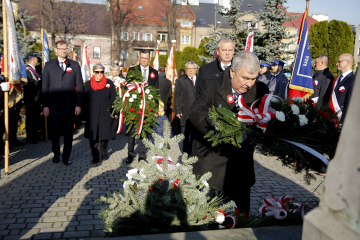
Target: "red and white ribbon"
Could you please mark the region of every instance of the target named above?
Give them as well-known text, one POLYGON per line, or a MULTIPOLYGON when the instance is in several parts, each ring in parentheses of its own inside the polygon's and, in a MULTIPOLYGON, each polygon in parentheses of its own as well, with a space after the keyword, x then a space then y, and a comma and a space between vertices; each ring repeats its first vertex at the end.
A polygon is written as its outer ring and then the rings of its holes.
POLYGON ((337 114, 339 120, 341 119, 342 115, 342 111, 337 100, 336 94, 335 93, 336 89, 335 87, 338 83, 339 77, 336 77, 334 81, 333 80, 333 84, 332 88, 330 101, 329 105, 332 110, 333 110, 335 114, 337 114))
POLYGON ((259 107, 255 109, 255 104, 261 99, 258 99, 252 103, 250 107, 245 103, 243 97, 239 98, 238 103, 241 109, 238 114, 238 120, 242 122, 248 123, 250 124, 256 122, 258 127, 262 129, 265 133, 269 121, 270 121, 275 118, 276 114, 276 110, 272 109, 274 108, 269 107, 270 101, 273 97, 277 97, 272 94, 266 94, 261 100, 260 106, 259 107))
MULTIPOLYGON (((117 130, 117 134, 120 134, 122 130, 124 118, 124 111, 126 104, 127 99, 128 99, 127 95, 129 95, 129 93, 135 90, 138 90, 142 97, 142 101, 141 106, 142 106, 141 110, 141 114, 138 128, 136 134, 140 134, 142 130, 144 120, 145 110, 145 94, 144 87, 148 85, 147 83, 139 82, 134 82, 132 83, 127 83, 126 86, 128 89, 125 93, 123 97, 123 104, 124 102, 123 108, 121 111, 119 119, 119 125, 117 130)), ((118 91, 121 92, 121 89, 118 91)))
MULTIPOLYGON (((288 216, 289 215, 289 211, 286 206, 285 203, 292 200, 292 199, 289 195, 285 195, 280 198, 281 199, 276 199, 275 197, 271 196, 269 196, 263 199, 263 201, 262 205, 259 210, 259 212, 267 216, 274 216, 276 221, 281 221, 285 220, 288 216)), ((295 211, 301 208, 303 204, 299 202, 300 203, 292 203, 292 205, 298 207, 295 209, 291 209, 290 212, 295 211)))

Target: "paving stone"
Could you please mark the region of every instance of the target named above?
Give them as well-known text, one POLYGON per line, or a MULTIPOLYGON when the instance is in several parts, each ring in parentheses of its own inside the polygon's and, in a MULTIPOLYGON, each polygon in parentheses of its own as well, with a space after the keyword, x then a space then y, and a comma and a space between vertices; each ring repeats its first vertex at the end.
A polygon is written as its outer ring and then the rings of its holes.
POLYGON ((33 239, 51 239, 52 235, 51 233, 42 233, 35 235, 33 239))
POLYGON ((76 231, 74 232, 64 232, 63 235, 64 238, 79 237, 88 237, 90 236, 90 232, 88 231, 76 231))

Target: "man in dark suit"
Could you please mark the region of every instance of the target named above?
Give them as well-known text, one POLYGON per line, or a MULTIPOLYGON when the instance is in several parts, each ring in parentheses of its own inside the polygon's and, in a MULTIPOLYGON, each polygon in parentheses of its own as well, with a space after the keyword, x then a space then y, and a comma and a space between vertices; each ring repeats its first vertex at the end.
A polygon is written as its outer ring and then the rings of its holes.
POLYGON ((196 92, 198 92, 200 84, 202 80, 205 76, 221 72, 224 72, 227 67, 231 66, 231 61, 233 57, 235 50, 235 45, 234 41, 227 37, 221 37, 218 41, 216 47, 217 59, 214 61, 207 64, 199 68, 198 83, 196 88, 196 92))
POLYGON ((26 70, 28 82, 24 87, 24 101, 26 109, 26 124, 25 122, 26 130, 26 143, 30 143, 35 144, 38 142, 38 133, 40 116, 41 108, 39 100, 40 96, 41 88, 41 79, 35 68, 38 63, 38 56, 33 52, 31 52, 26 56, 27 62, 26 70))
POLYGON ((244 142, 242 148, 236 148, 229 144, 224 144, 214 147, 204 137, 209 131, 214 129, 208 115, 209 108, 214 106, 225 108, 231 110, 236 114, 239 110, 238 99, 243 98, 246 104, 250 106, 252 102, 262 97, 269 92, 267 87, 264 83, 256 81, 259 71, 259 60, 252 52, 243 51, 234 56, 231 68, 227 68, 224 73, 219 73, 212 75, 206 76, 200 84, 196 100, 191 108, 190 115, 190 120, 196 129, 196 133, 193 146, 193 153, 200 159, 194 165, 194 173, 202 175, 210 171, 213 175, 208 182, 211 189, 208 194, 210 197, 214 197, 216 191, 223 191, 224 195, 229 199, 234 200, 241 212, 246 211, 248 214, 250 207, 250 188, 255 184, 255 178, 253 157, 254 149, 247 140, 244 142))
POLYGON ((160 66, 158 70, 159 91, 161 100, 164 104, 164 108, 166 116, 170 119, 171 110, 172 90, 172 84, 170 80, 166 78, 165 69, 165 67, 164 66, 160 66))
POLYGON ((314 90, 314 94, 310 97, 314 102, 328 102, 331 90, 332 85, 330 84, 333 82, 334 78, 330 71, 328 66, 329 58, 326 54, 321 54, 316 57, 314 65, 315 69, 313 77, 314 90))
POLYGON ((334 111, 337 115, 342 125, 344 121, 347 109, 348 109, 351 98, 353 88, 355 81, 355 76, 353 72, 352 73, 352 68, 354 60, 352 55, 348 53, 343 53, 345 54, 340 55, 336 64, 341 73, 333 82, 331 94, 330 99, 330 106, 334 111))
MULTIPOLYGON (((154 88, 159 88, 158 73, 158 71, 149 66, 150 58, 150 51, 145 49, 140 51, 140 65, 136 66, 142 73, 144 80, 144 82, 147 82, 149 86, 150 85, 156 87, 154 88)), ((125 160, 127 164, 133 163, 132 162, 134 158, 135 136, 134 138, 133 136, 135 132, 135 128, 133 126, 132 128, 129 132, 128 137, 128 158, 125 160)), ((140 140, 139 147, 139 161, 144 160, 146 160, 146 150, 145 146, 142 141, 143 140, 140 140)), ((135 69, 133 67, 128 70, 130 71, 135 69)))
POLYGON ((270 74, 270 69, 271 65, 267 62, 262 60, 260 60, 260 69, 258 81, 262 82, 267 85, 271 79, 272 77, 271 72, 270 74))
POLYGON ((54 154, 53 162, 57 164, 60 160, 60 153, 59 138, 63 130, 64 132, 64 147, 62 157, 65 165, 70 165, 71 161, 69 160, 72 148, 73 134, 73 115, 79 115, 81 112, 83 88, 83 84, 80 66, 78 62, 68 59, 67 54, 68 46, 66 42, 61 40, 56 42, 55 51, 58 57, 46 63, 44 69, 42 77, 43 112, 45 116, 49 118, 49 126, 52 144, 52 150, 54 154))
POLYGON ((194 136, 194 130, 192 125, 189 120, 190 109, 194 102, 196 97, 196 86, 198 83, 196 75, 197 67, 195 62, 190 61, 186 63, 186 74, 177 79, 175 87, 174 100, 174 114, 180 119, 181 133, 185 135, 185 138, 183 142, 183 151, 191 155, 192 144, 194 136))
POLYGON ((272 78, 271 79, 267 85, 269 88, 270 93, 279 95, 280 97, 284 98, 285 96, 285 92, 287 87, 288 81, 288 79, 283 71, 283 67, 285 64, 283 61, 276 58, 275 57, 271 67, 273 74, 272 78))

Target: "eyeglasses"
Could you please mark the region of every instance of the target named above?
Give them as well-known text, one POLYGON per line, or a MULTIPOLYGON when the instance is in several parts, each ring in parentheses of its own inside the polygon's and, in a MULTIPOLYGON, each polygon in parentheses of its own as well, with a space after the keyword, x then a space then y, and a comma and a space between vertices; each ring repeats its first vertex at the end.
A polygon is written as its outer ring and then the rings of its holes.
POLYGON ((69 49, 67 48, 57 48, 58 50, 63 51, 67 51, 69 49))
POLYGON ((188 70, 196 70, 196 68, 185 68, 188 70))
POLYGON ((104 71, 94 71, 96 75, 97 74, 104 74, 104 71))
POLYGON ((349 61, 347 60, 340 60, 336 62, 339 63, 343 61, 349 61))

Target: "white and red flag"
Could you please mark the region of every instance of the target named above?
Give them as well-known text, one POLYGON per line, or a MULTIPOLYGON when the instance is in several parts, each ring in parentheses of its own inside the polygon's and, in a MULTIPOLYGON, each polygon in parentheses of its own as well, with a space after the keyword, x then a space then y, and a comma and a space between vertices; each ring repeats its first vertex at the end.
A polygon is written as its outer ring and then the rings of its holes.
POLYGON ((173 84, 173 85, 175 84, 175 80, 177 77, 177 73, 175 59, 175 49, 174 42, 173 41, 171 49, 167 62, 165 72, 166 74, 166 78, 170 80, 173 84))
POLYGON ((155 57, 153 62, 152 67, 153 68, 156 70, 158 70, 159 66, 159 51, 157 48, 155 51, 155 57))
POLYGON ((250 31, 247 38, 245 50, 251 52, 253 52, 254 36, 254 32, 252 31, 251 33, 250 31))
POLYGON ((83 47, 81 63, 82 62, 81 68, 82 76, 84 82, 90 80, 91 76, 90 65, 90 60, 88 56, 88 53, 89 47, 85 45, 83 47))

